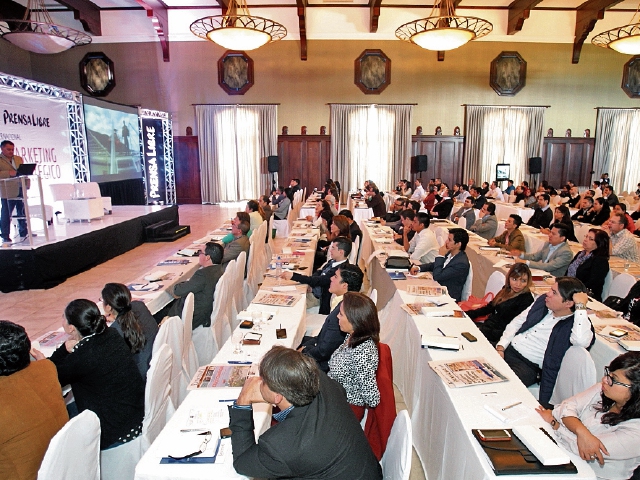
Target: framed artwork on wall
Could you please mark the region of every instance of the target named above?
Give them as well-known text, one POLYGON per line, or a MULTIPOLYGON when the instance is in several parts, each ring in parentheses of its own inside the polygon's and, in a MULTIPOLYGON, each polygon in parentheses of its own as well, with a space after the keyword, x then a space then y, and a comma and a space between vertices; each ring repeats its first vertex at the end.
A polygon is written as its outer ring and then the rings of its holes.
POLYGON ((220 87, 229 95, 242 95, 248 91, 254 84, 254 78, 253 61, 245 52, 239 51, 226 51, 222 57, 218 60, 218 82, 220 87))
POLYGON ((390 84, 391 68, 391 61, 380 49, 366 49, 355 61, 355 77, 354 82, 364 94, 379 94, 390 84))
POLYGON ((98 97, 107 95, 112 91, 116 84, 115 80, 114 63, 103 52, 90 52, 85 55, 79 64, 80 78, 81 87, 92 96, 98 97))
POLYGON ((514 96, 526 85, 526 61, 516 52, 503 51, 491 62, 490 75, 490 85, 497 94, 501 96, 514 96))
POLYGON ((623 67, 622 90, 631 98, 640 98, 640 56, 633 56, 623 67))

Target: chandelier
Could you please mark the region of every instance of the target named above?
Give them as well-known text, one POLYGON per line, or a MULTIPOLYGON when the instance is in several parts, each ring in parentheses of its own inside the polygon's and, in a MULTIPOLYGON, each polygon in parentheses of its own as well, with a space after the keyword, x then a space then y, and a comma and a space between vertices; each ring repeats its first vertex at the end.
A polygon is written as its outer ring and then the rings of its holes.
POLYGON ((245 0, 230 0, 227 10, 225 15, 210 16, 199 19, 191 24, 190 29, 194 35, 218 44, 227 49, 244 51, 258 48, 270 42, 280 40, 286 36, 287 32, 286 28, 282 25, 266 18, 251 16, 245 0))
POLYGON ((455 8, 452 0, 437 0, 428 17, 407 23, 399 27, 394 34, 400 39, 412 43, 429 50, 444 51, 455 49, 475 39, 483 37, 492 31, 492 24, 480 18, 459 16, 455 15, 455 8))
POLYGON ((610 48, 621 53, 635 55, 640 53, 640 19, 638 9, 640 9, 640 4, 631 19, 630 24, 603 32, 592 38, 592 44, 605 48, 610 48))
POLYGON ((9 19, 0 21, 0 37, 22 49, 41 54, 53 54, 62 52, 76 46, 89 44, 92 40, 88 34, 65 26, 54 24, 44 4, 44 0, 28 0, 25 13, 23 19, 9 19))

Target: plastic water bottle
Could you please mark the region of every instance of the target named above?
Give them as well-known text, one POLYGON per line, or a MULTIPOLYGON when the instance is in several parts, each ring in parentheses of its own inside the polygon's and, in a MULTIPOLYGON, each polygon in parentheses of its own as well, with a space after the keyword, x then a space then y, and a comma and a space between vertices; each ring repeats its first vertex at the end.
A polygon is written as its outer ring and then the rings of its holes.
POLYGON ((281 285, 282 264, 282 263, 280 255, 278 255, 276 261, 276 273, 275 271, 276 278, 276 282, 278 286, 281 285))

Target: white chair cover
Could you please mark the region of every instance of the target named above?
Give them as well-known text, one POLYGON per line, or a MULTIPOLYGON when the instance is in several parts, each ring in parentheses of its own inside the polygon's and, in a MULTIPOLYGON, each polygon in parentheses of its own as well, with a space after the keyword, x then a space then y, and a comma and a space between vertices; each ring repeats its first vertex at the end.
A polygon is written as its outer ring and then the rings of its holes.
POLYGON ((285 238, 289 236, 290 228, 290 224, 293 220, 293 216, 291 212, 291 206, 288 212, 287 219, 283 220, 279 220, 273 219, 272 221, 273 227, 276 231, 276 236, 278 237, 285 238))
POLYGON ((621 273, 612 280, 609 292, 613 295, 624 298, 628 294, 630 289, 636 282, 635 277, 628 273, 621 273))
POLYGON ((467 219, 463 217, 460 217, 457 223, 461 228, 465 228, 466 230, 467 219))
POLYGON ((566 352, 561 364, 554 389, 550 401, 551 405, 558 405, 568 398, 587 389, 596 383, 597 379, 597 374, 594 362, 589 352, 584 347, 572 346, 566 352))
POLYGON ((471 294, 473 278, 473 268, 471 263, 469 263, 469 272, 466 280, 464 285, 463 286, 461 300, 468 300, 468 299, 471 294))
POLYGON ((408 480, 410 476, 412 455, 412 430, 411 421, 407 410, 401 410, 397 415, 392 427, 388 440, 386 449, 381 460, 384 480, 408 480))
POLYGON ((511 203, 515 203, 516 195, 514 194, 510 194, 508 198, 508 202, 511 203))
POLYGON ((98 480, 100 476, 100 422, 96 414, 90 410, 85 410, 65 424, 62 428, 51 440, 39 469, 37 480, 98 480))
POLYGON ((610 268, 605 278, 601 297, 603 301, 604 300, 608 297, 611 290, 611 286, 612 280, 613 278, 611 269, 610 268))
MULTIPOLYGON (((165 319, 161 324, 153 346, 152 358, 160 348, 165 344, 169 345, 173 353, 172 360, 171 377, 170 381, 171 385, 171 397, 174 407, 177 408, 181 402, 180 388, 186 383, 180 378, 183 376, 182 362, 183 352, 183 324, 180 317, 175 316, 165 319)), ((187 385, 191 378, 187 378, 187 385)))
POLYGON ((198 356, 196 353, 196 348, 193 344, 192 336, 193 334, 193 310, 194 298, 193 293, 189 293, 184 302, 184 307, 182 307, 182 317, 183 333, 184 333, 182 345, 183 345, 182 356, 182 369, 187 378, 192 378, 198 369, 198 356))
MULTIPOLYGON (((233 298, 235 310, 239 312, 245 309, 248 304, 244 291, 245 286, 244 285, 245 280, 244 277, 244 273, 247 268, 247 257, 246 252, 241 252, 236 261, 235 273, 233 277, 235 285, 233 289, 233 298)), ((260 229, 258 229, 258 233, 260 233, 260 229)))
POLYGON ((352 243, 352 248, 351 252, 349 256, 349 263, 356 265, 357 265, 358 256, 360 241, 360 237, 357 237, 355 241, 355 242, 352 243))
POLYGON ((435 229, 435 233, 437 241, 440 247, 443 246, 448 237, 449 233, 449 229, 442 227, 438 227, 435 229))
POLYGON ((370 299, 372 300, 375 305, 377 302, 377 291, 374 287, 369 294, 370 299))
POLYGON ((321 329, 327 316, 327 315, 316 313, 306 313, 306 327, 307 325, 306 335, 311 336, 317 336, 321 329))
POLYGON ((486 285, 485 290, 485 295, 491 291, 494 295, 494 296, 500 291, 505 284, 506 279, 504 273, 498 271, 494 271, 489 278, 486 285))

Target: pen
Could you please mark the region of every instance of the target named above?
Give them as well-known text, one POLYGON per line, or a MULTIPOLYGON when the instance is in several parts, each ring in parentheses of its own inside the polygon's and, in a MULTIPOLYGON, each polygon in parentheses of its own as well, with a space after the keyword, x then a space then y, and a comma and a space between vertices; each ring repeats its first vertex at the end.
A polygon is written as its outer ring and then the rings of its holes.
POLYGON ((228 403, 236 401, 236 399, 221 399, 220 398, 219 403, 228 403))
POLYGON ((521 404, 522 402, 520 401, 507 406, 501 409, 503 411, 514 407, 521 404))
POLYGON ((250 365, 253 363, 250 361, 235 361, 232 360, 228 361, 228 364, 237 365, 250 365))
POLYGON ((207 429, 199 428, 194 428, 192 429, 181 429, 180 431, 181 433, 196 432, 204 432, 208 431, 207 429))
POLYGON ((446 337, 447 335, 438 327, 437 329, 439 333, 443 334, 442 335, 446 337))

